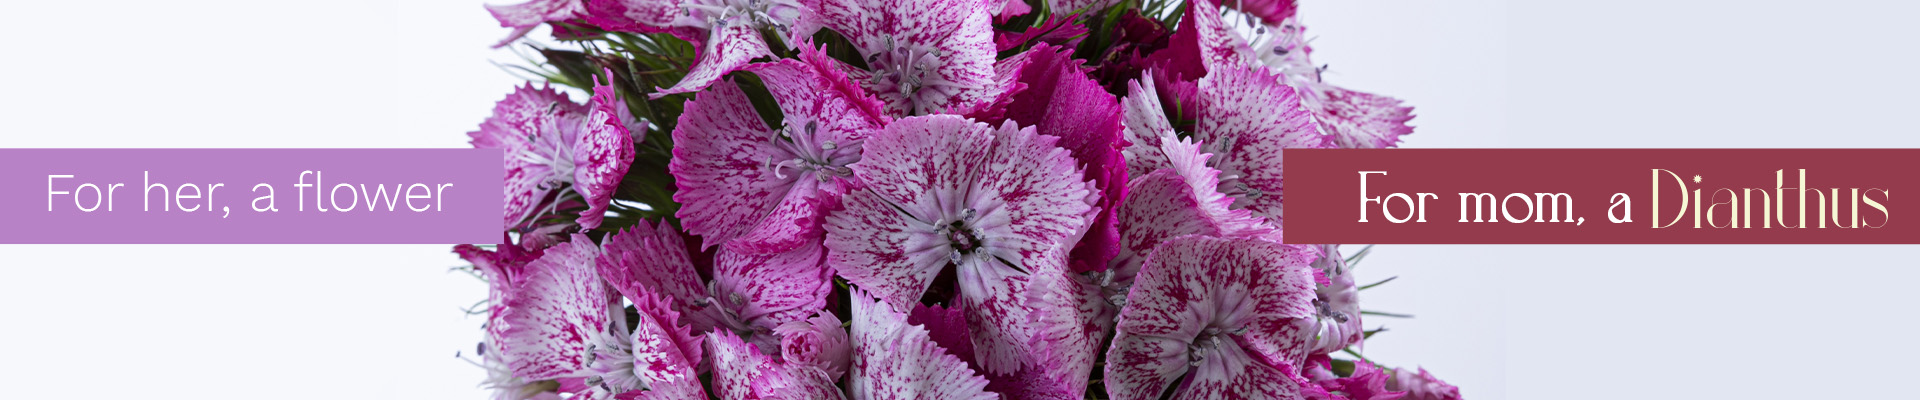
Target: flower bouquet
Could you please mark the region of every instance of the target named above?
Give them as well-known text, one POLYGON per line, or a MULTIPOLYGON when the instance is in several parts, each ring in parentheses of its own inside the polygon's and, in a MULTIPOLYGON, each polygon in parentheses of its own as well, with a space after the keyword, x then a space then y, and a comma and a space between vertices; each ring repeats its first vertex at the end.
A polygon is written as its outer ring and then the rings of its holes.
POLYGON ((486 336, 469 360, 485 369, 497 399, 1084 399, 1426 399, 1459 398, 1457 390, 1425 373, 1375 365, 1356 350, 1375 331, 1364 328, 1352 271, 1366 250, 1344 257, 1335 245, 1283 245, 1281 148, 1392 148, 1410 129, 1411 109, 1396 99, 1334 87, 1321 79, 1290 0, 1238 1, 1224 6, 1205 0, 534 0, 487 9, 512 33, 497 45, 522 50, 529 63, 509 68, 541 84, 517 87, 470 136, 475 147, 503 149, 506 168, 503 244, 454 248, 491 287, 483 308, 486 336), (554 46, 520 41, 539 25, 550 25, 554 46), (571 101, 568 91, 590 93, 583 104, 571 101))

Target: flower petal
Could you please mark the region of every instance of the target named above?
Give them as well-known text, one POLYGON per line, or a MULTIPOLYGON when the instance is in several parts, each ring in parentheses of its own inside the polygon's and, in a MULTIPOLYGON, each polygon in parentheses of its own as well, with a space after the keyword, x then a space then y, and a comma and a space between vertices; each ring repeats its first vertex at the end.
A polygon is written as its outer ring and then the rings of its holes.
POLYGON ((995 132, 993 147, 973 188, 968 193, 968 206, 981 214, 974 226, 985 233, 983 247, 994 256, 1011 263, 1016 269, 1027 270, 1026 264, 1038 262, 1059 262, 1049 253, 1057 246, 1072 244, 1066 241, 1083 233, 1094 218, 1093 207, 1100 195, 1092 191, 1093 183, 1082 179, 1084 174, 1067 151, 1056 146, 1057 137, 1036 134, 1033 128, 1020 129, 1008 122, 995 132))
POLYGON ((789 365, 814 367, 825 373, 827 382, 838 381, 850 367, 852 349, 842 321, 831 312, 824 310, 805 320, 792 321, 784 323, 774 329, 774 333, 781 337, 780 350, 783 362, 789 365))
POLYGON ((672 299, 658 295, 645 288, 640 288, 637 300, 632 300, 638 316, 630 339, 634 374, 647 386, 640 398, 673 399, 704 398, 706 394, 698 377, 698 365, 704 354, 703 341, 687 327, 678 323, 679 314, 672 310, 672 299))
POLYGON ((1029 51, 1029 62, 1018 75, 1028 89, 1015 95, 1014 102, 1006 117, 1024 126, 1033 126, 1038 133, 1060 138, 1058 144, 1069 152, 1084 168, 1084 178, 1091 181, 1100 195, 1094 206, 1100 209, 1084 237, 1071 249, 1071 270, 1078 272, 1104 270, 1108 260, 1117 253, 1117 232, 1112 221, 1112 212, 1126 194, 1127 164, 1121 150, 1129 144, 1123 139, 1122 112, 1117 100, 1082 70, 1081 61, 1071 58, 1071 49, 1040 45, 1029 51))
POLYGON ((703 246, 708 247, 726 242, 745 233, 776 207, 799 176, 776 174, 770 166, 792 160, 792 154, 775 146, 769 139, 774 133, 758 115, 740 88, 730 82, 713 86, 686 103, 684 111, 673 134, 675 145, 669 167, 678 188, 672 199, 683 206, 676 213, 687 231, 703 237, 703 246))
POLYGON ((1141 177, 1160 169, 1171 167, 1164 156, 1158 156, 1161 137, 1171 137, 1176 135, 1160 102, 1154 80, 1150 78, 1144 78, 1127 82, 1128 94, 1122 101, 1125 132, 1124 141, 1128 144, 1122 152, 1129 176, 1141 177))
POLYGON ((853 369, 849 384, 849 398, 856 400, 924 399, 933 400, 961 399, 978 400, 996 400, 998 395, 982 391, 988 383, 962 362, 933 343, 924 329, 907 324, 906 316, 858 291, 853 291, 850 299, 852 306, 853 369))
POLYGON ((729 331, 721 330, 706 335, 707 352, 713 365, 712 386, 717 397, 726 400, 755 399, 760 397, 756 392, 753 382, 760 380, 763 375, 778 373, 778 365, 751 344, 746 343, 729 331))
POLYGON ((774 329, 784 323, 803 320, 823 309, 826 304, 826 296, 832 289, 831 272, 823 266, 823 250, 818 244, 810 243, 787 253, 767 255, 746 255, 723 249, 716 256, 712 288, 714 297, 738 325, 731 328, 755 332, 755 343, 767 343, 766 350, 776 350, 771 345, 779 342, 772 340, 761 341, 760 337, 773 338, 774 329))
POLYGON ((1316 255, 1312 251, 1262 240, 1226 239, 1191 236, 1170 240, 1150 254, 1117 319, 1116 332, 1107 356, 1106 376, 1108 392, 1115 399, 1156 399, 1177 378, 1186 376, 1175 398, 1219 398, 1230 394, 1252 398, 1298 398, 1299 365, 1305 361, 1314 315, 1312 274, 1309 264, 1316 255))
MULTIPOLYGON (((967 322, 975 353, 972 358, 990 374, 1006 375, 1018 372, 1031 352, 1029 341, 1033 336, 1033 328, 1028 318, 1031 305, 1026 303, 1027 274, 994 257, 969 256, 965 258, 962 265, 956 266, 956 275, 967 322)), ((1064 260, 1043 261, 1039 256, 1027 262, 1028 268, 1049 268, 1038 264, 1063 264, 1064 260)))
POLYGON ((729 400, 762 399, 827 400, 842 398, 837 387, 819 369, 808 366, 783 365, 775 362, 753 345, 746 343, 730 332, 720 331, 708 336, 707 343, 714 367, 713 386, 720 399, 729 400))
POLYGON ((585 21, 610 32, 631 32, 654 33, 664 32, 673 20, 682 13, 681 1, 675 0, 585 0, 585 21))
POLYGON ((1297 4, 1295 0, 1237 0, 1232 2, 1222 2, 1221 5, 1233 8, 1258 18, 1268 25, 1279 25, 1292 18, 1297 11, 1297 4))
POLYGON ((1210 70, 1219 66, 1232 67, 1251 66, 1253 59, 1251 47, 1221 19, 1221 13, 1213 0, 1193 0, 1187 2, 1186 12, 1181 23, 1169 39, 1168 47, 1150 55, 1148 61, 1176 80, 1194 80, 1208 75, 1210 70))
POLYGON ((513 33, 492 47, 502 47, 516 40, 541 23, 566 20, 578 17, 586 11, 580 0, 531 0, 526 2, 512 5, 485 5, 486 9, 495 17, 502 27, 516 28, 513 33))
POLYGON ((498 337, 499 350, 516 376, 532 381, 574 376, 587 371, 592 353, 588 348, 608 332, 610 304, 617 304, 610 291, 594 273, 594 258, 598 250, 589 238, 576 234, 574 241, 549 248, 541 257, 527 264, 525 280, 514 282, 513 292, 504 309, 489 321, 489 331, 498 337))
POLYGON ((1035 394, 1027 397, 1044 397, 1083 398, 1094 363, 1097 349, 1105 338, 1105 332, 1112 328, 1112 312, 1098 286, 1087 280, 1085 274, 1075 273, 1049 265, 1032 271, 1029 287, 1028 297, 1033 309, 1029 317, 1035 332, 1030 344, 1032 355, 1027 361, 1026 368, 1040 379, 1027 385, 1035 394))
POLYGON ((821 25, 839 33, 850 41, 874 71, 892 71, 900 74, 878 74, 883 78, 864 80, 860 82, 887 104, 888 113, 896 116, 945 112, 974 108, 997 97, 1005 88, 992 84, 995 58, 989 3, 977 0, 824 0, 817 11, 821 25))
POLYGON ((1199 125, 1195 136, 1216 151, 1212 166, 1222 171, 1221 192, 1236 197, 1235 207, 1249 209, 1278 227, 1282 227, 1282 148, 1328 148, 1326 136, 1320 134, 1292 88, 1279 83, 1276 77, 1263 69, 1245 68, 1224 68, 1214 71, 1200 82, 1202 106, 1199 125))
POLYGON ((772 52, 754 25, 746 21, 747 16, 737 16, 721 22, 712 29, 694 63, 678 83, 670 88, 662 88, 649 96, 656 99, 671 94, 697 92, 713 84, 726 74, 746 65, 756 58, 772 56, 772 52))
POLYGON ((934 236, 934 226, 899 213, 895 207, 873 192, 862 190, 848 194, 844 199, 844 209, 829 215, 827 221, 827 265, 843 278, 899 307, 909 307, 919 299, 933 279, 950 262, 944 239, 934 236))
POLYGON ((1148 157, 1165 161, 1170 167, 1134 180, 1126 202, 1122 204, 1116 217, 1120 231, 1120 252, 1110 263, 1112 286, 1123 293, 1138 273, 1145 258, 1155 247, 1172 238, 1189 235, 1235 238, 1251 238, 1272 236, 1278 232, 1249 211, 1229 209, 1234 200, 1217 192, 1219 172, 1204 165, 1212 155, 1201 153, 1198 144, 1168 136, 1162 138, 1160 148, 1148 157))
POLYGON ((578 110, 578 105, 571 102, 566 95, 547 87, 536 89, 529 84, 518 87, 504 99, 496 103, 493 114, 481 124, 479 130, 468 133, 475 148, 501 148, 505 154, 506 181, 504 187, 504 226, 507 231, 517 227, 537 210, 549 195, 550 189, 546 182, 554 173, 553 166, 531 160, 519 155, 533 148, 532 140, 560 134, 551 130, 554 119, 578 110))
POLYGON ((657 293, 671 298, 676 311, 680 312, 683 318, 680 322, 692 324, 694 332, 708 332, 719 319, 718 310, 708 305, 710 296, 688 254, 686 246, 680 234, 666 221, 662 220, 657 225, 641 220, 638 225, 609 236, 603 244, 603 251, 595 262, 601 276, 630 301, 637 304, 647 300, 645 293, 657 293))
POLYGON ((966 314, 962 305, 956 304, 951 307, 936 305, 915 304, 908 314, 907 323, 920 326, 927 331, 931 340, 957 358, 967 363, 969 367, 977 370, 981 368, 974 360, 974 348, 966 320, 966 314))
MULTIPOLYGON (((574 182, 573 189, 580 194, 589 208, 581 212, 576 220, 583 230, 598 228, 617 188, 635 158, 634 134, 629 131, 621 116, 628 115, 625 101, 618 98, 612 85, 596 82, 593 88, 594 93, 579 136, 573 144, 574 182)), ((613 76, 609 69, 607 76, 613 76)))
POLYGON ((1412 370, 1404 368, 1398 368, 1393 371, 1393 379, 1386 385, 1387 390, 1405 391, 1407 395, 1404 400, 1458 400, 1462 399, 1458 388, 1435 377, 1423 368, 1419 368, 1417 373, 1412 370))
POLYGON ((1391 97, 1362 92, 1326 85, 1311 96, 1318 105, 1311 107, 1322 128, 1333 135, 1333 139, 1340 148, 1387 148, 1396 147, 1403 136, 1412 133, 1413 128, 1405 124, 1413 118, 1413 107, 1404 105, 1402 101, 1391 97))

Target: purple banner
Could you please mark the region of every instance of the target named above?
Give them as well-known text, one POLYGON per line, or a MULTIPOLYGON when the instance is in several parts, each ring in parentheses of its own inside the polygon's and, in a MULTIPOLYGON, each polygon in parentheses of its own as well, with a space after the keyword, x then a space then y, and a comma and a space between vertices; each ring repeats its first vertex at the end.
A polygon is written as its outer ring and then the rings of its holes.
POLYGON ((0 244, 427 244, 494 243, 501 239, 503 160, 498 149, 0 149, 0 244))

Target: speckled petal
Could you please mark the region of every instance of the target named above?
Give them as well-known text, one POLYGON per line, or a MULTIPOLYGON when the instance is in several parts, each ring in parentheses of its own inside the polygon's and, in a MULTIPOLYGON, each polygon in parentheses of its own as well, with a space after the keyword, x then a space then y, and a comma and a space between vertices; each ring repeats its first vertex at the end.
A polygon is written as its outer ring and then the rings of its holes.
POLYGON ((774 329, 774 333, 781 338, 780 351, 783 362, 789 365, 813 367, 825 373, 828 381, 838 381, 850 367, 852 349, 842 321, 831 312, 823 310, 811 318, 783 323, 774 329))
MULTIPOLYGON (((771 337, 774 328, 788 322, 804 320, 826 306, 826 296, 832 289, 831 272, 823 266, 823 250, 817 243, 809 243, 786 253, 767 255, 746 255, 723 249, 716 256, 712 288, 714 297, 738 325, 732 327, 771 337)), ((777 341, 765 341, 770 344, 777 341)))
POLYGON ((851 294, 852 312, 853 369, 849 382, 849 398, 855 400, 902 400, 915 399, 938 400, 960 399, 975 400, 997 400, 999 396, 983 391, 987 383, 963 362, 946 352, 930 340, 925 330, 906 323, 906 315, 896 311, 885 303, 876 301, 858 290, 851 294))
POLYGON ((753 383, 762 379, 763 375, 780 373, 779 368, 768 356, 730 332, 723 330, 706 334, 707 353, 713 366, 712 387, 717 397, 724 400, 758 399, 762 397, 754 390, 753 383))
POLYGON ((665 32, 674 18, 683 13, 678 0, 585 0, 585 21, 607 31, 618 32, 637 32, 650 33, 665 32))
POLYGON ((692 324, 695 332, 707 332, 719 318, 717 309, 709 306, 710 296, 707 289, 701 282, 680 233, 663 219, 656 225, 643 220, 638 225, 609 236, 603 244, 603 250, 596 261, 599 274, 631 302, 645 301, 644 293, 657 293, 672 298, 675 309, 683 315, 680 323, 692 324))
POLYGON ((533 161, 519 155, 533 147, 532 140, 560 133, 551 131, 553 120, 579 109, 564 94, 547 87, 537 89, 530 85, 523 85, 496 104, 492 115, 480 125, 479 130, 468 133, 475 148, 501 148, 505 154, 506 181, 504 187, 504 228, 509 230, 517 227, 538 209, 552 189, 544 183, 554 175, 553 166, 533 161))
POLYGON ((1071 50, 1042 44, 1028 51, 1029 61, 1019 74, 1019 80, 1028 87, 1014 96, 1013 105, 1005 116, 1023 126, 1033 126, 1038 133, 1059 138, 1059 142, 1084 169, 1084 179, 1092 181, 1100 196, 1093 206, 1100 210, 1085 234, 1071 250, 1070 269, 1077 272, 1104 270, 1108 260, 1117 253, 1116 233, 1111 214, 1126 194, 1127 166, 1121 150, 1128 144, 1123 138, 1122 112, 1118 101, 1099 84, 1088 77, 1081 66, 1082 61, 1071 58, 1071 50))
POLYGON ((1279 25, 1294 16, 1297 11, 1297 0, 1233 0, 1220 2, 1222 6, 1233 8, 1258 18, 1266 25, 1279 25))
POLYGON ((503 27, 515 28, 514 32, 493 46, 497 48, 504 46, 523 36, 534 27, 546 22, 566 20, 579 17, 585 12, 584 4, 579 0, 532 0, 514 5, 485 5, 485 7, 503 27))
POLYGON ((802 175, 791 184, 782 198, 776 200, 776 206, 765 215, 749 230, 727 242, 724 247, 729 251, 754 255, 768 255, 791 251, 803 246, 818 246, 824 233, 823 225, 826 211, 837 207, 844 190, 837 181, 821 182, 816 172, 809 172, 802 175))
POLYGON ((1281 204, 1283 199, 1282 148, 1330 148, 1326 136, 1320 134, 1292 88, 1280 84, 1277 77, 1261 68, 1223 68, 1214 71, 1200 82, 1202 104, 1200 121, 1195 136, 1216 156, 1211 165, 1222 171, 1220 192, 1236 198, 1234 208, 1245 208, 1283 229, 1281 204))
POLYGON ((687 327, 678 322, 679 314, 671 309, 673 301, 643 288, 639 290, 638 299, 632 301, 638 316, 630 340, 634 362, 633 371, 645 384, 647 390, 639 397, 649 399, 677 399, 704 398, 706 394, 698 377, 697 367, 704 354, 703 341, 687 327))
MULTIPOLYGON (((576 221, 584 229, 598 228, 613 197, 635 156, 634 136, 620 116, 628 114, 625 101, 617 97, 615 89, 609 85, 596 82, 593 95, 579 136, 573 144, 574 182, 573 189, 581 195, 588 208, 580 213, 576 221)), ((607 71, 607 76, 612 76, 611 71, 607 71)))
MULTIPOLYGON (((975 353, 972 358, 990 374, 1012 374, 1020 369, 1031 352, 1029 340, 1033 335, 1033 327, 1027 319, 1031 309, 1025 298, 1027 291, 1027 274, 993 257, 968 256, 955 268, 960 295, 975 353)), ((1064 260, 1045 261, 1036 256, 1026 264, 1028 268, 1062 268, 1058 267, 1042 267, 1037 264, 1062 264, 1064 260)))
POLYGON ((709 37, 705 40, 704 47, 693 64, 682 79, 674 87, 660 89, 650 96, 656 99, 671 94, 700 91, 720 80, 726 74, 746 65, 756 58, 772 56, 772 52, 758 31, 742 15, 723 21, 709 32, 709 37))
POLYGON ((1411 134, 1414 129, 1406 124, 1413 118, 1413 107, 1404 105, 1401 100, 1386 96, 1355 91, 1328 85, 1318 92, 1318 105, 1313 111, 1322 128, 1331 133, 1336 144, 1342 148, 1387 148, 1396 147, 1404 135, 1411 134))
POLYGON ((1025 366, 1041 380, 1028 385, 1037 397, 1083 398, 1098 349, 1112 325, 1112 311, 1097 285, 1087 280, 1087 275, 1068 271, 1049 265, 1032 270, 1028 295, 1033 309, 1029 317, 1035 330, 1030 346, 1032 353, 1025 366))
POLYGON ((1191 81, 1208 75, 1210 70, 1220 67, 1244 67, 1253 65, 1254 59, 1250 45, 1223 21, 1218 7, 1213 0, 1192 0, 1186 2, 1186 12, 1180 24, 1169 40, 1167 47, 1150 55, 1147 61, 1176 80, 1191 81))
POLYGON ((609 327, 609 307, 613 302, 612 292, 594 273, 594 258, 598 250, 587 237, 576 235, 574 241, 549 248, 541 257, 527 264, 525 280, 514 282, 514 294, 508 301, 505 309, 489 321, 489 331, 499 337, 499 350, 516 376, 531 380, 571 377, 587 371, 591 356, 590 346, 603 338, 609 327))
POLYGON ((1084 174, 1066 150, 1056 146, 1058 138, 1035 133, 1031 127, 1022 129, 1008 122, 995 131, 993 147, 973 188, 968 194, 967 205, 981 214, 974 226, 984 232, 983 245, 986 251, 1022 271, 1030 270, 1025 264, 1037 262, 1057 262, 1050 252, 1085 231, 1094 217, 1093 204, 1100 198, 1090 181, 1083 180, 1084 174))
POLYGON ((949 254, 944 239, 934 235, 935 228, 928 223, 912 219, 873 192, 863 190, 848 194, 843 201, 845 208, 828 216, 826 243, 828 249, 827 264, 839 275, 855 285, 873 293, 899 307, 908 307, 917 301, 936 275, 949 264, 949 254))
POLYGON ((916 73, 922 83, 916 90, 901 90, 897 80, 862 80, 862 84, 887 104, 888 112, 896 116, 932 113, 970 108, 993 99, 1005 89, 992 84, 995 59, 991 22, 990 2, 973 0, 822 0, 818 11, 819 23, 843 35, 858 49, 863 58, 878 61, 867 64, 881 70, 883 65, 911 65, 930 66, 924 74, 916 73), (932 62, 915 64, 924 57, 932 62))
POLYGON ((674 175, 678 189, 672 198, 682 206, 676 214, 689 232, 703 237, 703 248, 726 242, 745 233, 777 206, 799 174, 775 174, 772 166, 794 159, 792 154, 775 146, 769 138, 776 133, 759 117, 741 89, 732 83, 722 83, 713 86, 686 103, 685 109, 673 134, 675 144, 669 170, 674 175))
POLYGON ((1127 201, 1122 204, 1116 217, 1120 231, 1120 253, 1111 261, 1112 287, 1123 290, 1132 282, 1147 254, 1164 241, 1180 236, 1193 235, 1234 238, 1253 238, 1274 235, 1277 231, 1249 211, 1229 209, 1234 200, 1217 192, 1219 172, 1205 165, 1211 154, 1200 153, 1200 144, 1167 136, 1162 138, 1161 145, 1150 157, 1167 161, 1169 167, 1138 178, 1133 183, 1127 201))
POLYGON ((824 372, 810 366, 799 366, 783 364, 775 361, 751 344, 745 342, 730 332, 720 331, 706 336, 714 370, 712 385, 719 398, 725 400, 770 400, 774 399, 811 400, 830 400, 842 398, 837 388, 824 372))
POLYGON ((1124 140, 1129 144, 1122 151, 1129 177, 1141 177, 1160 169, 1168 168, 1170 165, 1163 156, 1159 156, 1159 146, 1162 137, 1168 137, 1176 135, 1161 104, 1153 79, 1144 77, 1140 79, 1128 82, 1128 95, 1122 99, 1124 135, 1124 140))
POLYGON ((1229 239, 1188 236, 1168 241, 1151 253, 1117 320, 1116 333, 1107 356, 1106 379, 1109 395, 1116 400, 1157 398, 1171 385, 1178 385, 1174 398, 1225 398, 1279 399, 1298 398, 1299 367, 1305 361, 1314 316, 1312 271, 1309 264, 1317 255, 1314 251, 1261 240, 1229 239))

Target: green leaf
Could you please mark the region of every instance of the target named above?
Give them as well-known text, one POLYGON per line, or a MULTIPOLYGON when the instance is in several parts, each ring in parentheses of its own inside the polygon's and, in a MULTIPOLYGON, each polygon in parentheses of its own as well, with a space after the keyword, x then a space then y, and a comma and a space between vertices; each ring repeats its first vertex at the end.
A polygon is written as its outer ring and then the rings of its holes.
POLYGON ((1363 315, 1369 315, 1386 317, 1393 318, 1412 318, 1415 316, 1408 314, 1401 314, 1363 310, 1361 313, 1363 315))
POLYGON ((1397 279, 1397 276, 1393 276, 1377 282, 1365 285, 1359 287, 1358 290, 1365 290, 1387 283, 1397 279))

